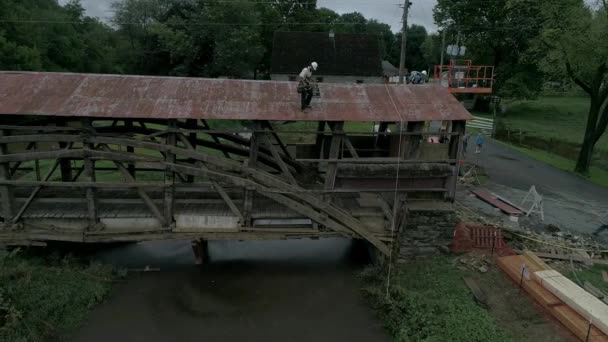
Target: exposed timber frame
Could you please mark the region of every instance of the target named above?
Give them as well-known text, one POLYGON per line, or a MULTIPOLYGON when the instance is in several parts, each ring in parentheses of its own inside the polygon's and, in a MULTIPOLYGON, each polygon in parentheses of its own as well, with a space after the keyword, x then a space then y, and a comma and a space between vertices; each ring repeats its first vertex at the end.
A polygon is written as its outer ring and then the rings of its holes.
MULTIPOLYGON (((126 119, 114 120, 87 118, 79 121, 62 122, 63 126, 35 126, 1 125, 0 130, 17 131, 14 135, 0 134, 0 164, 7 172, 3 175, 0 168, 0 188, 4 213, 4 189, 17 191, 17 202, 21 209, 17 216, 12 206, 9 220, 27 227, 20 233, 0 234, 0 241, 12 240, 113 241, 137 241, 144 239, 193 237, 198 238, 290 238, 340 236, 366 239, 383 253, 388 254, 392 233, 386 229, 386 222, 396 222, 398 230, 404 218, 404 194, 429 193, 447 193, 452 180, 423 178, 419 180, 415 177, 398 189, 381 185, 377 187, 364 186, 371 174, 356 179, 362 186, 343 187, 344 180, 354 176, 343 172, 360 168, 385 170, 375 174, 380 178, 392 175, 394 167, 413 167, 417 164, 428 164, 440 170, 456 166, 457 155, 435 160, 413 160, 404 155, 391 157, 389 150, 375 145, 376 137, 392 141, 401 135, 408 144, 409 136, 420 141, 425 132, 387 133, 388 124, 381 124, 384 132, 365 132, 360 135, 345 131, 343 122, 319 122, 316 131, 290 131, 266 121, 255 121, 251 130, 215 130, 204 120, 160 120, 126 119), (86 209, 82 216, 87 228, 77 233, 65 229, 49 228, 44 219, 35 219, 42 207, 72 203, 86 209), (209 214, 221 218, 230 217, 239 222, 227 232, 227 228, 211 227, 196 233, 187 233, 177 227, 179 217, 186 215, 208 215, 203 211, 218 207, 219 212, 209 214), (374 217, 382 216, 385 224, 372 229, 369 222, 352 213, 357 211, 347 199, 355 198, 362 192, 378 195, 379 206, 372 209, 374 217), (123 227, 117 230, 106 224, 123 218, 119 216, 114 219, 108 208, 138 206, 143 221, 159 221, 147 228, 123 227), (35 164, 41 160, 50 160, 56 162, 50 173, 22 179, 11 177, 11 168, 20 175, 36 171, 35 164), (290 133, 307 134, 310 138, 301 151, 286 143, 290 133), (52 180, 54 171, 67 163, 76 163, 70 179, 52 180), (400 200, 387 202, 380 194, 398 190, 400 200), (101 170, 122 175, 123 182, 103 177, 101 170), (42 188, 62 190, 62 195, 49 197, 42 188), (194 206, 193 214, 183 214, 183 205, 194 206), (372 148, 366 149, 362 142, 371 141, 372 148), (236 132, 252 134, 249 140, 236 132), (86 196, 76 197, 79 192, 86 192, 86 196), (22 146, 13 150, 6 146, 22 146), (299 221, 289 226, 290 220, 299 221), (63 146, 58 150, 50 146, 63 146)), ((457 136, 461 132, 449 132, 447 136, 457 136)))

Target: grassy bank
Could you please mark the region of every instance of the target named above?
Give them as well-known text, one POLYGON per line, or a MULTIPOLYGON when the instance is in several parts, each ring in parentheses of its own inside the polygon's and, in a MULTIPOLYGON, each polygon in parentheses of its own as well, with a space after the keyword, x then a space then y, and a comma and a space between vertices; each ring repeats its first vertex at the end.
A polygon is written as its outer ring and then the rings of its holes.
MULTIPOLYGON (((509 144, 510 147, 519 151, 535 159, 557 168, 571 173, 577 175, 579 175, 573 172, 575 165, 575 161, 568 159, 543 151, 521 147, 509 144)), ((592 166, 590 170, 590 176, 585 178, 594 183, 599 185, 608 187, 608 170, 607 170, 592 166)))
POLYGON ((8 252, 0 249, 0 341, 30 342, 59 340, 79 326, 91 308, 102 301, 118 278, 110 267, 58 256, 42 258, 28 255, 18 251, 8 252))
POLYGON ((468 273, 455 268, 450 257, 434 257, 398 266, 394 269, 390 292, 390 300, 386 296, 386 280, 384 271, 374 268, 366 270, 362 276, 365 285, 364 292, 388 330, 398 342, 413 341, 461 341, 465 342, 482 341, 486 342, 499 341, 512 341, 511 337, 497 325, 490 313, 479 306, 473 300, 461 277, 468 273))
MULTIPOLYGON (((541 97, 536 100, 530 101, 518 101, 507 104, 507 112, 501 116, 501 120, 513 130, 521 130, 527 132, 527 135, 541 137, 547 139, 555 139, 580 144, 583 139, 589 107, 589 99, 586 97, 573 97, 566 96, 562 97, 541 97)), ((608 135, 605 134, 597 143, 596 148, 604 150, 608 150, 608 135)))

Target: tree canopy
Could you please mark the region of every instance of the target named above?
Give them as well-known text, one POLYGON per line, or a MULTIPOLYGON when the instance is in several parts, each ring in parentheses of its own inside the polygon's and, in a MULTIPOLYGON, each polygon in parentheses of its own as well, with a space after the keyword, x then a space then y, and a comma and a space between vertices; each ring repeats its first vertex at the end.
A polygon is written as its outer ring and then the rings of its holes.
POLYGON ((608 124, 608 1, 601 0, 597 7, 590 7, 582 0, 543 0, 543 8, 542 12, 544 25, 543 33, 537 40, 537 50, 546 50, 546 58, 539 60, 539 65, 547 74, 552 76, 561 75, 569 78, 589 96, 590 104, 585 133, 575 171, 584 174, 588 174, 595 145, 605 132, 608 124))

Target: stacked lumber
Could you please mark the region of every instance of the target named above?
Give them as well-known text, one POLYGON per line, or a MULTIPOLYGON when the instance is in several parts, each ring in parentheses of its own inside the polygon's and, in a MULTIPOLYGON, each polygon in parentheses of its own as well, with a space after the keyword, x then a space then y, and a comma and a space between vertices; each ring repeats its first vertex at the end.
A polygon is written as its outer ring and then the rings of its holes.
MULTIPOLYGON (((521 282, 521 287, 547 311, 569 330, 578 338, 583 342, 587 339, 589 324, 589 319, 582 315, 553 293, 548 289, 544 287, 536 273, 546 271, 553 271, 545 269, 549 267, 539 258, 524 254, 498 258, 497 264, 518 286, 521 282), (525 265, 527 272, 522 273, 522 269, 525 265)), ((588 341, 599 342, 608 342, 608 335, 598 328, 594 319, 594 323, 591 327, 588 341)))
POLYGON ((608 306, 604 303, 558 272, 553 270, 535 272, 535 276, 543 287, 548 290, 581 315, 591 322, 601 330, 608 335, 608 306))

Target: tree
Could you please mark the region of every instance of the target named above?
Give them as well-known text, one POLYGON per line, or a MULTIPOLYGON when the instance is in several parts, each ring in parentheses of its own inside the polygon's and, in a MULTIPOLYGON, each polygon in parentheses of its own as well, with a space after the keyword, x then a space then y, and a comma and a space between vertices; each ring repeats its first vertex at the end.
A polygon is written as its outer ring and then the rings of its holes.
POLYGON ((608 38, 608 0, 601 0, 597 8, 588 7, 583 0, 543 0, 543 8, 544 30, 539 40, 542 47, 549 51, 546 59, 540 62, 541 67, 554 74, 559 73, 566 75, 589 96, 590 103, 585 132, 581 148, 575 168, 575 172, 588 175, 595 145, 605 132, 608 125, 608 38))
MULTIPOLYGON (((425 59, 423 54, 422 47, 428 35, 426 30, 423 26, 417 25, 412 25, 408 27, 407 36, 406 63, 406 68, 409 70, 415 70, 420 71, 425 70, 429 67, 429 63, 425 59)), ((402 34, 400 33, 395 34, 390 55, 389 60, 393 65, 399 65, 400 60, 401 40, 402 34)))
MULTIPOLYGON (((434 10, 434 18, 437 25, 443 29, 448 28, 454 33, 459 32, 461 45, 467 46, 468 55, 479 65, 494 65, 496 75, 496 87, 498 92, 502 92, 502 87, 513 77, 517 78, 516 84, 521 84, 523 89, 528 89, 533 92, 540 90, 541 80, 523 77, 537 66, 535 62, 526 60, 523 55, 530 45, 531 41, 539 35, 542 27, 541 8, 541 1, 533 0, 499 0, 485 1, 481 6, 479 0, 439 0, 434 10)), ((522 94, 503 92, 502 95, 509 97, 522 94)), ((454 35, 448 40, 448 44, 455 44, 456 40, 454 35)), ((526 92, 528 97, 535 94, 526 92)))

